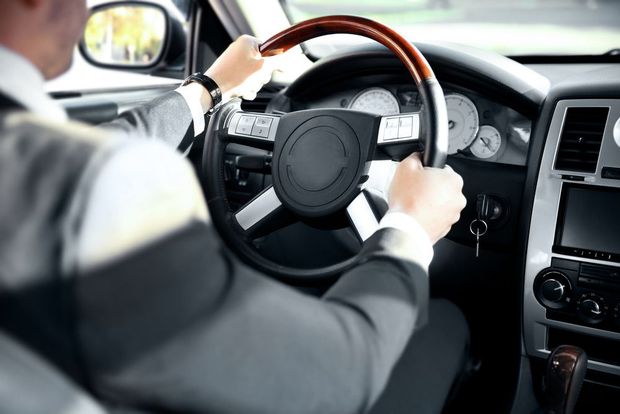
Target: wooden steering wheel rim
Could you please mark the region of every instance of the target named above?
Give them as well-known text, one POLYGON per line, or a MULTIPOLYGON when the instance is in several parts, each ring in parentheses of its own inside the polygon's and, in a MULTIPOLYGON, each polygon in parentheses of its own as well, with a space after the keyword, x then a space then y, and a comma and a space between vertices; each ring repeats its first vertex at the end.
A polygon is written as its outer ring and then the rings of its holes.
POLYGON ((435 78, 433 71, 423 55, 415 46, 389 27, 375 21, 357 16, 336 15, 334 16, 325 16, 307 20, 284 30, 264 42, 259 48, 260 53, 266 57, 282 53, 299 44, 314 38, 331 34, 351 34, 363 36, 374 40, 389 48, 405 65, 418 86, 423 80, 435 78))
POLYGON ((426 166, 442 168, 446 162, 448 143, 448 126, 447 111, 442 90, 428 62, 419 50, 411 43, 395 31, 384 25, 369 19, 355 16, 336 15, 316 18, 305 21, 292 26, 275 35, 259 46, 260 53, 266 57, 282 53, 303 42, 320 36, 332 34, 351 34, 363 36, 374 40, 385 46, 395 54, 405 66, 414 80, 425 108, 423 120, 424 120, 425 149, 423 157, 423 162, 426 166))

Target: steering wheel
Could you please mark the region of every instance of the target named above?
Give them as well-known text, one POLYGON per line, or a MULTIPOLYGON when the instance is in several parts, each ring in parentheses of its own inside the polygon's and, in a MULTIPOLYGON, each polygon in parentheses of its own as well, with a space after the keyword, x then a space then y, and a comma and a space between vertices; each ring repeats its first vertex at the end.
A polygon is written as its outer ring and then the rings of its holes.
POLYGON ((381 43, 398 56, 410 73, 419 92, 423 108, 421 112, 384 116, 344 109, 318 109, 297 111, 282 115, 243 112, 238 99, 227 103, 212 115, 205 137, 202 178, 212 221, 226 243, 241 259, 252 267, 292 283, 305 283, 319 279, 332 278, 356 264, 357 256, 326 267, 309 269, 284 266, 262 256, 251 243, 256 237, 274 231, 293 220, 316 221, 346 220, 363 242, 376 230, 384 209, 379 208, 368 191, 362 189, 362 184, 368 180, 369 166, 374 159, 399 159, 423 147, 423 162, 425 166, 444 167, 448 145, 448 121, 443 92, 425 58, 412 44, 390 28, 369 19, 350 16, 327 16, 304 21, 277 34, 262 44, 259 49, 264 57, 281 53, 300 43, 319 36, 341 33, 361 35, 381 43), (226 196, 224 153, 228 143, 237 143, 272 151, 272 184, 236 212, 232 210, 226 196))

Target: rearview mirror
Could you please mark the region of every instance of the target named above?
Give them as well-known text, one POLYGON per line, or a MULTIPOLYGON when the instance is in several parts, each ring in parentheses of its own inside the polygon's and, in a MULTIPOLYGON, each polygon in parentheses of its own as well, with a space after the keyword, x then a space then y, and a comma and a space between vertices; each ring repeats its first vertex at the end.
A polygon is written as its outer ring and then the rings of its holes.
POLYGON ((164 9, 155 4, 132 2, 122 2, 109 4, 93 9, 92 13, 86 23, 83 40, 80 46, 80 50, 86 59, 97 66, 131 68, 151 68, 161 62, 167 42, 169 24, 168 15, 164 9))

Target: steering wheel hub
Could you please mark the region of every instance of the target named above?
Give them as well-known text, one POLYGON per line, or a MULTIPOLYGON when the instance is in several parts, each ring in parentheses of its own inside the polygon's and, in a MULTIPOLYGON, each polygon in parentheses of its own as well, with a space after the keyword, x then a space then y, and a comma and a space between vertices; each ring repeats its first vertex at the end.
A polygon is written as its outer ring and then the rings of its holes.
POLYGON ((339 210, 346 206, 356 194, 355 190, 363 173, 364 165, 361 154, 368 154, 362 148, 362 142, 352 127, 340 117, 329 115, 312 115, 305 121, 299 122, 299 113, 291 114, 291 120, 283 117, 275 145, 272 170, 275 190, 285 206, 299 215, 310 217, 322 216, 339 210))

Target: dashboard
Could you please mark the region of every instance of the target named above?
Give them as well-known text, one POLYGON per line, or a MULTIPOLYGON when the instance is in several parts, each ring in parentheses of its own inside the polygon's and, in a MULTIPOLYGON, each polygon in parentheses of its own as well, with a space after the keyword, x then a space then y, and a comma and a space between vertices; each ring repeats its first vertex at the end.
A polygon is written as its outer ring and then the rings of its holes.
MULTIPOLYGON (((518 165, 525 165, 532 126, 531 120, 508 106, 502 105, 479 94, 453 84, 442 84, 447 105, 449 122, 449 155, 458 158, 465 158, 488 162, 518 165)), ((346 108, 373 113, 384 116, 423 111, 418 91, 410 84, 378 84, 374 86, 355 87, 333 92, 324 97, 306 102, 307 109, 326 108, 346 108)))

